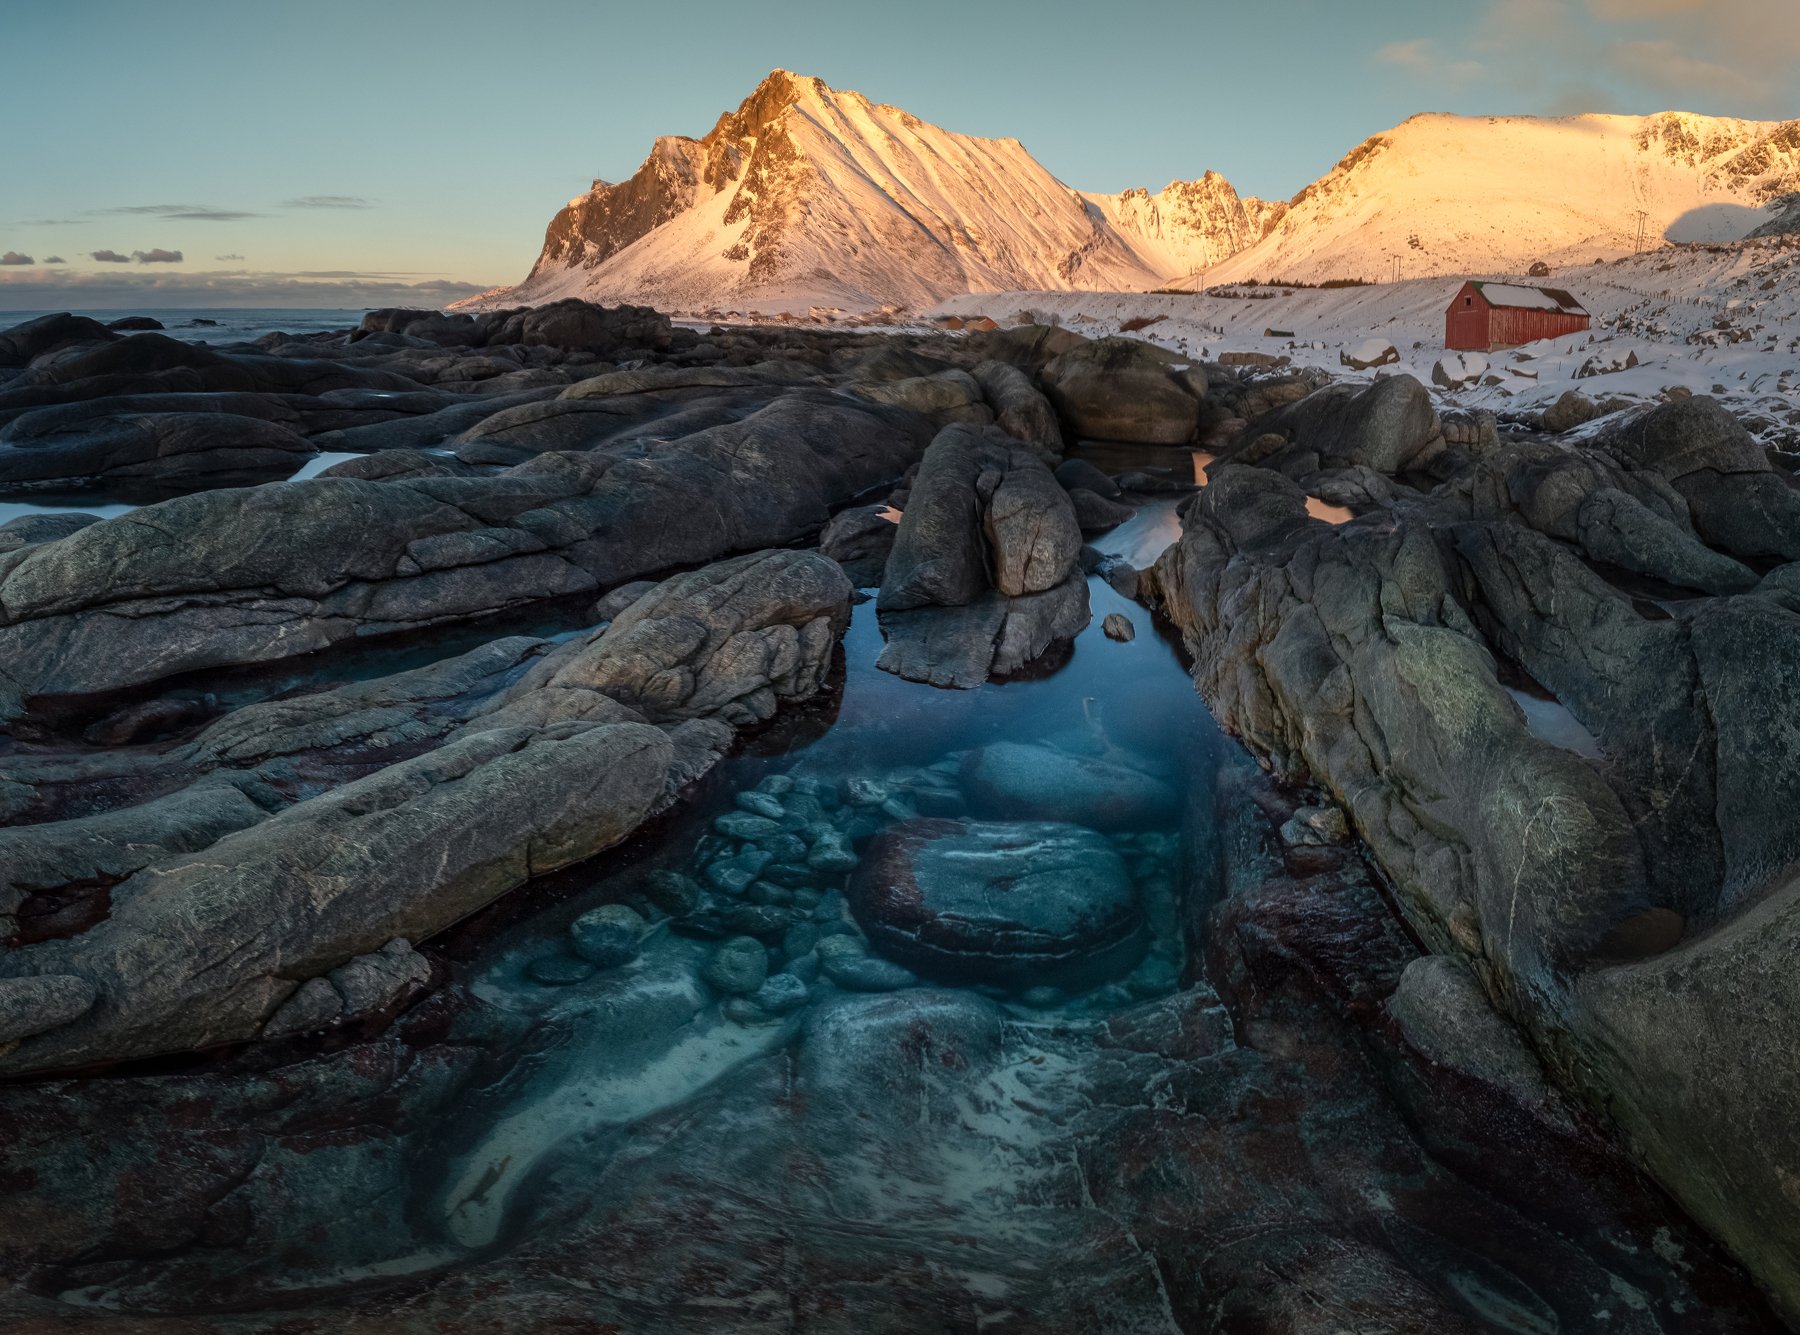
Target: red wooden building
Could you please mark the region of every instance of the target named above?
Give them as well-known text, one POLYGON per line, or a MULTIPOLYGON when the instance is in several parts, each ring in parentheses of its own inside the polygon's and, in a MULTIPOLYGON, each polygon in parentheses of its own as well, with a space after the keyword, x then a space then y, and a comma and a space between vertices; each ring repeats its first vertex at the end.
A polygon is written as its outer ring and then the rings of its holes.
POLYGON ((1446 349, 1466 351, 1491 351, 1586 330, 1590 327, 1590 316, 1571 294, 1563 290, 1495 282, 1469 281, 1458 291, 1446 312, 1446 349))

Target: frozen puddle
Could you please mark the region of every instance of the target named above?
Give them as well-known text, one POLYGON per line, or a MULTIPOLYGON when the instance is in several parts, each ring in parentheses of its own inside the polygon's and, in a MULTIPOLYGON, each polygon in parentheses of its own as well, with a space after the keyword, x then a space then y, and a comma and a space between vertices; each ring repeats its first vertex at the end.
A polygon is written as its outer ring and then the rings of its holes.
POLYGON ((321 452, 311 459, 286 480, 293 481, 305 480, 317 476, 325 470, 340 463, 367 457, 363 454, 356 452, 321 452))
POLYGON ((1507 692, 1524 713, 1528 730, 1541 740, 1591 759, 1603 759, 1603 754, 1596 738, 1565 706, 1553 698, 1546 699, 1512 687, 1506 687, 1507 692))

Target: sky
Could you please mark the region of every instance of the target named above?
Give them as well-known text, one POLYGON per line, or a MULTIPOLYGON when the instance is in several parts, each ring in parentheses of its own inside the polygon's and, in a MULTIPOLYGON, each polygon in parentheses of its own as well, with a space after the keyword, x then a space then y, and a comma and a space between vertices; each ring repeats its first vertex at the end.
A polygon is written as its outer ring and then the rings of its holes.
POLYGON ((628 178, 660 134, 702 135, 775 67, 818 76, 961 133, 1014 137, 1072 187, 1109 192, 1220 171, 1244 194, 1288 198, 1364 139, 1420 111, 1486 114, 1689 111, 1763 119, 1800 118, 1800 25, 1793 0, 1263 0, 1110 0, 757 0, 636 0, 309 0, 303 5, 205 0, 19 0, 0 8, 0 123, 10 127, 0 177, 0 309, 436 304, 526 276, 551 216, 595 178, 628 178))

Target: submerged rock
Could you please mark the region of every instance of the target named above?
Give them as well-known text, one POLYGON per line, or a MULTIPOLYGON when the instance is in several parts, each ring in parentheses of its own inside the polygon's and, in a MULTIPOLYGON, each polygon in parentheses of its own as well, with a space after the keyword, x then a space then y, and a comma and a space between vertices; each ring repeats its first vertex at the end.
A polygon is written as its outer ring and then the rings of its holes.
POLYGON ((973 815, 986 819, 1068 821, 1104 831, 1168 828, 1180 820, 1180 796, 1172 786, 1153 775, 1114 760, 1074 754, 1045 746, 1003 741, 968 752, 962 763, 959 778, 973 815))
POLYGON ((1110 842, 1089 828, 1050 822, 994 823, 923 818, 894 825, 877 836, 852 883, 849 903, 876 950, 914 970, 941 979, 1025 988, 1047 984, 1085 988, 1130 970, 1146 945, 1142 905, 1125 866, 1110 842))

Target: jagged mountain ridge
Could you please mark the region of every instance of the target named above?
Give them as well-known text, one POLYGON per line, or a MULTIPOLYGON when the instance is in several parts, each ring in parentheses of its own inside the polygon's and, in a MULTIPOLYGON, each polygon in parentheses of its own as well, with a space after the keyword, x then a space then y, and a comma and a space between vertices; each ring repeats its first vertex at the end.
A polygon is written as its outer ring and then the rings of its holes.
POLYGON ((1645 244, 1737 240, 1769 224, 1771 207, 1800 185, 1800 121, 1763 122, 1668 112, 1650 116, 1466 117, 1435 113, 1418 115, 1356 147, 1324 176, 1299 192, 1263 238, 1232 257, 1213 274, 1215 281, 1388 279, 1399 256, 1401 277, 1526 271, 1537 260, 1556 266, 1634 253, 1639 211, 1644 212, 1645 244))
POLYGON ((535 303, 576 295, 689 311, 719 305, 786 309, 822 305, 862 310, 892 304, 919 307, 970 290, 1146 288, 1216 262, 1256 240, 1285 206, 1241 197, 1217 172, 1152 193, 1084 194, 1057 180, 1014 139, 990 139, 947 132, 904 111, 779 70, 701 139, 664 136, 629 181, 600 183, 559 212, 548 228, 542 252, 525 282, 484 300, 535 303))

